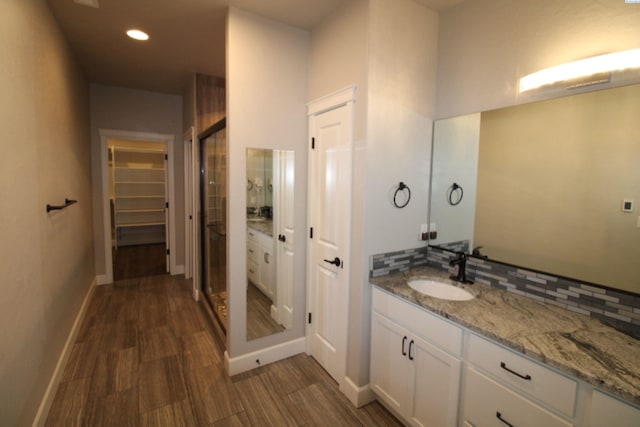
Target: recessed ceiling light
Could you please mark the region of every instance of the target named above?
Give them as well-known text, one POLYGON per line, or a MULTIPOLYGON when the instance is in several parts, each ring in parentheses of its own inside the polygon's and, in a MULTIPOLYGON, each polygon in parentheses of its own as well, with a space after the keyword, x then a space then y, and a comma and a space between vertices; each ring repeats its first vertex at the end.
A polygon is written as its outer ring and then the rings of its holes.
POLYGON ((95 8, 99 8, 98 0, 72 0, 77 4, 87 6, 95 8))
POLYGON ((136 29, 131 29, 126 32, 126 33, 129 37, 134 39, 137 40, 145 41, 149 39, 149 35, 146 33, 140 30, 136 29))

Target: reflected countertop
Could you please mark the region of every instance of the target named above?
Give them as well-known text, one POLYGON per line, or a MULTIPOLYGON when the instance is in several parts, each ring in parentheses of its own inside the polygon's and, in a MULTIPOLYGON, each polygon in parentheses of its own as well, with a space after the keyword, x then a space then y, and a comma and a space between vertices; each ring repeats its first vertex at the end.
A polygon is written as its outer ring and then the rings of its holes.
POLYGON ((251 228, 257 231, 270 236, 273 237, 273 221, 270 219, 266 219, 264 218, 258 221, 247 220, 247 227, 251 228))
POLYGON ((545 364, 636 404, 640 404, 640 341, 618 331, 595 319, 558 307, 479 283, 462 286, 476 297, 469 301, 449 301, 433 298, 419 293, 408 286, 408 280, 422 278, 434 278, 451 283, 448 272, 428 267, 420 267, 405 272, 369 279, 372 284, 383 290, 430 311, 545 364))

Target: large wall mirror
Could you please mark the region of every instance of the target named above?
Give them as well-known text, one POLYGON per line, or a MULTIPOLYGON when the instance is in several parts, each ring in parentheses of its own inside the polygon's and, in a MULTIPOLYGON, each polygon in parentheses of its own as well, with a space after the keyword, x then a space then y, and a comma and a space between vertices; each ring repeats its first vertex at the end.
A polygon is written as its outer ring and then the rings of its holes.
POLYGON ((295 156, 293 151, 248 148, 246 155, 247 185, 246 189, 247 257, 247 311, 246 315, 247 325, 246 335, 248 341, 281 332, 291 327, 293 319, 293 282, 295 250, 294 245, 294 184, 295 156))
POLYGON ((474 252, 493 260, 633 292, 640 293, 640 265, 637 261, 640 246, 640 85, 630 85, 442 120, 435 122, 434 132, 430 221, 438 236, 429 244, 457 251, 474 252))

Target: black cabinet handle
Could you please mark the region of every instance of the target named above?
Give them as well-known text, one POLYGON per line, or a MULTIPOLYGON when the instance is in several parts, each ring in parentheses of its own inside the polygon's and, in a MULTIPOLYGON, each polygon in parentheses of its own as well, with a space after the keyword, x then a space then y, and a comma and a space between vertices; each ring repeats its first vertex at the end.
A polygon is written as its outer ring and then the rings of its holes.
POLYGON ((409 360, 414 360, 413 356, 412 355, 412 349, 414 342, 412 339, 409 344, 408 356, 409 360))
POLYGON ((280 234, 279 236, 278 234, 278 240, 282 242, 286 242, 286 237, 284 235, 280 234))
POLYGON ((501 368, 514 375, 520 378, 527 380, 531 380, 532 378, 529 374, 525 375, 523 375, 519 373, 508 368, 504 362, 501 362, 500 365, 501 368))
POLYGON ((500 412, 496 412, 496 418, 497 418, 503 423, 507 426, 510 427, 514 427, 514 425, 510 423, 503 418, 501 413, 500 412))
POLYGON ((404 336, 402 340, 402 355, 404 356, 408 355, 407 354, 405 350, 405 343, 407 339, 407 336, 404 336))
POLYGON ((324 262, 335 265, 336 266, 340 267, 341 265, 341 261, 339 257, 335 257, 334 260, 332 260, 324 259, 324 262))

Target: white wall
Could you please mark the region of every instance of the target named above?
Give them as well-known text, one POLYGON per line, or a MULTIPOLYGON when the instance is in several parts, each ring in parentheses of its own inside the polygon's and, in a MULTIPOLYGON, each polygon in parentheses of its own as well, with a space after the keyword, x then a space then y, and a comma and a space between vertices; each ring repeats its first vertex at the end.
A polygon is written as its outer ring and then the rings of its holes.
POLYGON ((101 178, 101 168, 102 156, 107 156, 101 149, 99 129, 170 134, 174 135, 174 183, 175 195, 174 199, 176 235, 174 246, 176 253, 176 265, 184 265, 184 198, 183 193, 184 183, 182 97, 178 96, 97 84, 91 84, 90 91, 92 166, 92 177, 96 273, 103 276, 106 272, 105 257, 103 201, 101 178))
POLYGON ((227 27, 227 109, 228 165, 229 171, 227 236, 235 236, 227 240, 228 265, 227 272, 229 316, 230 329, 227 334, 227 348, 232 358, 266 347, 304 336, 305 296, 305 267, 307 168, 307 122, 306 113, 308 69, 309 33, 231 7, 227 27), (246 151, 247 147, 289 150, 295 150, 295 222, 297 230, 295 244, 297 260, 294 273, 295 292, 294 297, 294 327, 282 333, 246 342, 246 151))
POLYGON ((369 364, 371 287, 368 281, 369 255, 420 246, 418 239, 420 224, 426 222, 428 207, 428 182, 430 159, 430 145, 435 93, 435 67, 437 32, 437 14, 411 0, 351 0, 313 30, 311 44, 310 101, 351 84, 356 85, 352 210, 351 263, 347 375, 355 385, 362 386, 368 382, 369 364), (401 180, 411 187, 412 200, 404 210, 392 206, 393 191, 401 180))
POLYGON ((418 239, 421 223, 425 223, 428 215, 428 188, 430 160, 430 145, 434 112, 438 17, 436 13, 411 0, 370 0, 369 13, 369 48, 368 103, 365 186, 363 194, 365 201, 364 220, 362 278, 351 282, 349 348, 347 374, 356 385, 368 384, 369 367, 371 285, 368 283, 369 257, 374 254, 424 246, 418 239), (402 210, 392 205, 393 192, 400 180, 409 186, 412 193, 410 204, 402 210))
POLYGON ((438 160, 432 166, 432 180, 430 222, 438 234, 438 238, 430 240, 430 244, 438 245, 466 240, 473 246, 477 186, 480 133, 480 112, 437 121, 434 126, 433 158, 438 160), (460 202, 454 206, 449 204, 450 190, 454 182, 462 187, 462 193, 458 190, 451 196, 455 202, 462 195, 460 202))
POLYGON ((350 271, 350 306, 347 375, 357 371, 361 359, 368 359, 368 353, 363 355, 361 346, 363 327, 361 320, 362 314, 361 300, 362 286, 368 277, 368 261, 365 256, 364 241, 365 194, 367 183, 366 167, 367 147, 368 74, 369 14, 369 2, 365 0, 351 0, 343 3, 342 7, 327 18, 313 30, 311 42, 311 65, 309 82, 310 92, 309 101, 313 100, 351 85, 356 85, 354 112, 353 170, 352 193, 352 209, 350 271))
POLYGON ((517 90, 519 77, 552 66, 578 59, 610 52, 640 47, 640 4, 627 4, 622 0, 550 0, 528 1, 498 0, 475 0, 464 2, 453 8, 443 12, 440 17, 438 71, 437 118, 449 117, 527 102, 527 97, 518 97, 517 90))
POLYGON ((88 85, 74 60, 57 24, 43 0, 2 0, 0 4, 0 120, 0 144, 3 154, 0 158, 0 222, 1 226, 0 259, 0 425, 31 425, 76 316, 94 278, 93 254, 90 155, 88 116, 88 85), (45 204, 62 204, 66 196, 79 202, 62 211, 46 213, 45 204))

